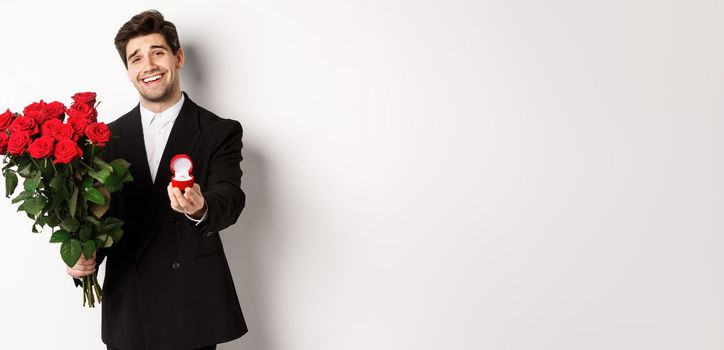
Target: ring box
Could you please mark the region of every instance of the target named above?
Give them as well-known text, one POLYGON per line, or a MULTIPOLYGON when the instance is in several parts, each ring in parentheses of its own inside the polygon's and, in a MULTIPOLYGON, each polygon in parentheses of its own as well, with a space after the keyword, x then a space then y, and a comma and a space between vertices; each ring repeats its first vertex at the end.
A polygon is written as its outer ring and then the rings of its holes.
POLYGON ((187 187, 193 187, 194 181, 194 177, 191 173, 193 169, 193 165, 192 161, 190 157, 184 154, 178 154, 171 159, 170 166, 173 176, 171 180, 172 186, 177 188, 183 192, 187 187))

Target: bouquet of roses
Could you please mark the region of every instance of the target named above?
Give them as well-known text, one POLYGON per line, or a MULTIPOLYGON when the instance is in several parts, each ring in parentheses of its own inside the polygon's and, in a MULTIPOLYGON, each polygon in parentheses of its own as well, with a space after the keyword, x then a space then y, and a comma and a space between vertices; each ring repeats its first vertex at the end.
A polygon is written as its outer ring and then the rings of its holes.
MULTIPOLYGON (((24 211, 33 222, 32 231, 38 233, 45 225, 52 229, 50 243, 60 243, 60 256, 69 267, 73 267, 82 255, 87 259, 91 258, 97 249, 108 247, 121 239, 123 222, 115 217, 104 217, 110 206, 110 194, 121 189, 123 183, 132 180, 128 162, 122 159, 116 159, 109 163, 102 160, 99 156, 111 136, 109 129, 104 123, 97 122, 96 94, 91 92, 76 93, 72 98, 74 102, 67 108, 60 102, 45 103, 41 100, 25 107, 22 114, 7 111, 0 115, 0 155, 5 155, 2 170, 5 179, 6 197, 13 195, 19 182, 19 177, 23 179, 22 191, 12 198, 12 203, 20 203, 17 211, 24 211), (64 122, 66 114, 69 118, 64 122)), ((95 300, 102 303, 102 292, 97 280, 97 272, 83 278, 83 305, 95 306, 95 300)))

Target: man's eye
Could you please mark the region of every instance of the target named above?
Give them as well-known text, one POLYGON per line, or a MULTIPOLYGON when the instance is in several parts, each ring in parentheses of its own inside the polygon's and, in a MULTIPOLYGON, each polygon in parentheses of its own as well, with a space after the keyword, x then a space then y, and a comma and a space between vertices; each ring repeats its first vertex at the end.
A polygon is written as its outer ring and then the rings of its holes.
POLYGON ((161 51, 156 51, 158 52, 153 53, 158 56, 158 55, 162 55, 164 53, 161 51))

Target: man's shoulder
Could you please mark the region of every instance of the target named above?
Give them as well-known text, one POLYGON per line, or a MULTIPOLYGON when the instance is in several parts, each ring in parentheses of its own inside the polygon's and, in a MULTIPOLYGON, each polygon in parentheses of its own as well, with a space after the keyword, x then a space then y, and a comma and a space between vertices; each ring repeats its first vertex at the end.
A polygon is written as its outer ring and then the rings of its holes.
POLYGON ((124 115, 109 123, 108 122, 108 126, 112 133, 115 134, 122 133, 123 130, 128 128, 135 119, 134 118, 135 114, 140 114, 139 107, 137 104, 136 106, 124 115))
POLYGON ((198 104, 194 103, 194 107, 195 106, 198 113, 200 123, 203 128, 215 129, 228 130, 232 129, 241 128, 240 122, 234 119, 222 117, 198 104))

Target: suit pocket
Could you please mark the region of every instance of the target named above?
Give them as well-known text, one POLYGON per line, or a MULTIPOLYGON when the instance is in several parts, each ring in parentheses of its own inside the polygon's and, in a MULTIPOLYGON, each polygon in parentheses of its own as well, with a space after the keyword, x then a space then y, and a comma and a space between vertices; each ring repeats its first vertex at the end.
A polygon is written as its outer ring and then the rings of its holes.
POLYGON ((218 234, 213 234, 215 235, 200 237, 198 240, 198 244, 197 251, 193 258, 196 259, 202 258, 218 254, 223 252, 223 247, 220 238, 218 234))
POLYGON ((193 256, 194 260, 219 254, 223 252, 223 249, 221 248, 218 249, 206 252, 200 253, 193 256))

